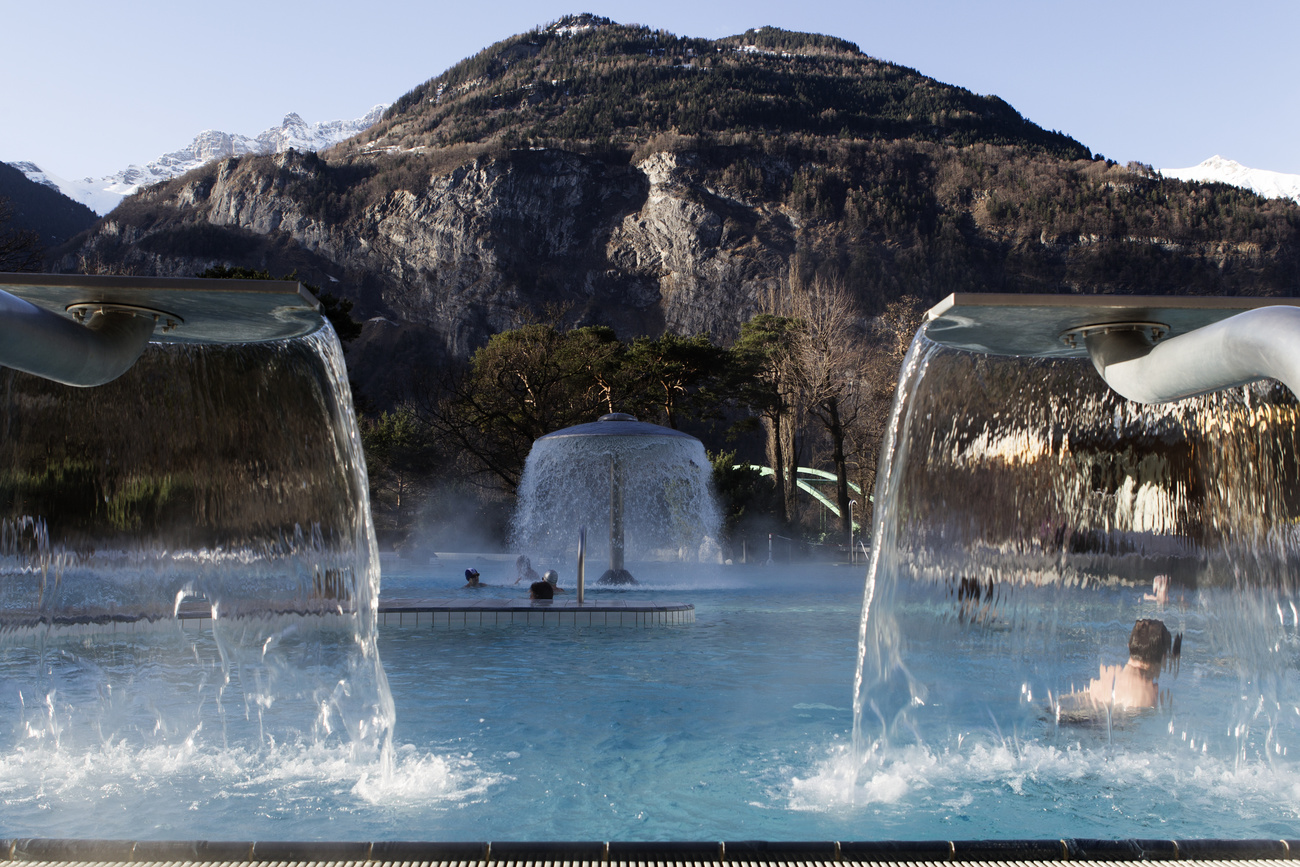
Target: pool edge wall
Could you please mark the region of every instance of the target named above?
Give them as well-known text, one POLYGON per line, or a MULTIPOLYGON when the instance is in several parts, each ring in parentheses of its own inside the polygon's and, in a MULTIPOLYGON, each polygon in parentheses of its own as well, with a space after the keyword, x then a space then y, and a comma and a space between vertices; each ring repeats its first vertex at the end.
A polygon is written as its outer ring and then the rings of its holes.
POLYGON ((956 863, 1075 861, 1223 861, 1267 863, 1300 860, 1300 840, 1215 840, 1108 839, 808 842, 778 841, 471 842, 167 841, 84 840, 50 838, 0 838, 0 860, 41 862, 152 863, 382 863, 441 862, 498 864, 547 862, 584 863, 733 863, 760 864, 949 862, 956 863))

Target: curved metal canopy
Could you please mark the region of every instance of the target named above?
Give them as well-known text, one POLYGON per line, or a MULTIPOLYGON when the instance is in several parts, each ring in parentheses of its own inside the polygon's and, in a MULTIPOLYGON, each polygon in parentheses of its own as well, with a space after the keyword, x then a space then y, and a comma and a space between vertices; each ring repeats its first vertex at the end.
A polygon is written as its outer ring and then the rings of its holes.
POLYGON ((1300 306, 1300 299, 1286 298, 1170 296, 1120 296, 977 293, 954 293, 933 307, 926 315, 925 334, 931 340, 955 348, 997 355, 1044 357, 1088 357, 1083 340, 1069 338, 1072 333, 1109 324, 1135 324, 1164 327, 1161 339, 1184 334, 1242 312, 1268 306, 1300 306))
POLYGON ((296 281, 41 274, 0 274, 0 290, 53 313, 79 322, 101 309, 157 318, 151 343, 245 343, 277 340, 306 335, 320 327, 319 302, 296 281))
POLYGON ((1110 387, 1125 398, 1141 403, 1165 403, 1273 377, 1300 395, 1300 298, 1176 297, 971 294, 953 294, 926 313, 925 336, 946 346, 989 354, 1040 357, 1087 356, 1110 387))

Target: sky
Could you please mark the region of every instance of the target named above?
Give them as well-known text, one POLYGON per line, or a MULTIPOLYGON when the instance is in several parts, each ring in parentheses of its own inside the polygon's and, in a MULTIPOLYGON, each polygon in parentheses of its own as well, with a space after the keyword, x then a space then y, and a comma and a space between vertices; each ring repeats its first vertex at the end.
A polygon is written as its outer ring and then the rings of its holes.
POLYGON ((100 177, 184 147, 205 128, 254 136, 295 111, 308 122, 358 118, 377 103, 387 103, 496 41, 581 11, 688 36, 718 38, 763 25, 829 34, 855 42, 865 53, 981 94, 999 95, 1032 121, 1071 135, 1095 152, 1124 163, 1135 160, 1160 168, 1186 168, 1218 153, 1253 168, 1300 174, 1300 4, 1297 0, 1066 2, 1059 0, 784 0, 659 0, 653 3, 600 0, 496 0, 490 3, 395 0, 223 0, 221 4, 146 0, 0 0, 0 161, 28 160, 63 178, 100 177))

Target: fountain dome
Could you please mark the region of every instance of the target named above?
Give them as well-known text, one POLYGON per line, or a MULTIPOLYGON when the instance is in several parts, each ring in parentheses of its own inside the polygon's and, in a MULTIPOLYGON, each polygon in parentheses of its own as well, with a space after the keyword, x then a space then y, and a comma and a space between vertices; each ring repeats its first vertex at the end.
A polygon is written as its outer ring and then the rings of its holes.
POLYGON ((512 540, 516 548, 538 558, 567 563, 576 552, 579 529, 609 526, 608 547, 602 552, 598 541, 589 552, 595 556, 608 552, 609 566, 597 583, 608 585, 636 584, 624 560, 717 561, 717 542, 720 517, 710 488, 711 466, 702 443, 693 436, 671 428, 641 421, 626 413, 608 413, 596 421, 562 429, 537 438, 529 455, 519 490, 519 503, 513 524, 512 540))

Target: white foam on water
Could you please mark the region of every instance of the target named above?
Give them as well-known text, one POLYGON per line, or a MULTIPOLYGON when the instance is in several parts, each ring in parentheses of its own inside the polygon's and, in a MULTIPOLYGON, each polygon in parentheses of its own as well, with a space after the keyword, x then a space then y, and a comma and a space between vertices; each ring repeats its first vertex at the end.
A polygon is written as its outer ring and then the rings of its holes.
POLYGON ((183 801, 182 810, 209 812, 228 802, 269 799, 281 810, 301 810, 305 805, 330 804, 332 808, 356 811, 370 807, 434 809, 483 799, 505 776, 483 772, 470 756, 440 756, 405 745, 397 750, 393 761, 358 762, 353 751, 344 746, 327 746, 317 743, 292 743, 257 751, 240 748, 196 747, 191 740, 180 746, 139 747, 119 742, 88 750, 72 751, 42 745, 21 748, 0 757, 0 803, 8 807, 44 811, 57 818, 67 836, 95 836, 94 825, 78 829, 74 817, 85 810, 116 812, 149 803, 162 793, 174 793, 183 801))
POLYGON ((1011 742, 934 746, 914 745, 890 750, 859 765, 847 745, 834 745, 808 776, 791 778, 786 794, 789 810, 883 817, 890 834, 929 832, 931 836, 955 816, 984 833, 1029 837, 1055 833, 1124 835, 1126 820, 1146 826, 1167 824, 1185 836, 1246 837, 1260 834, 1260 827, 1300 818, 1300 769, 1290 763, 1240 763, 1233 760, 1160 750, 1123 750, 1110 747, 1011 742))
POLYGON ((510 778, 504 774, 484 772, 470 756, 441 756, 420 753, 412 744, 398 748, 393 768, 385 774, 370 769, 362 773, 351 792, 372 804, 399 807, 430 806, 445 802, 461 802, 482 800, 488 796, 492 788, 510 778))

